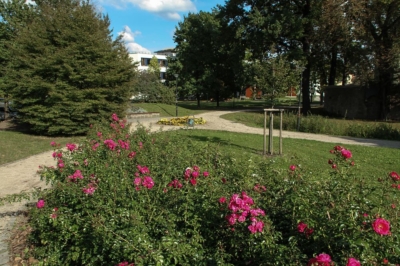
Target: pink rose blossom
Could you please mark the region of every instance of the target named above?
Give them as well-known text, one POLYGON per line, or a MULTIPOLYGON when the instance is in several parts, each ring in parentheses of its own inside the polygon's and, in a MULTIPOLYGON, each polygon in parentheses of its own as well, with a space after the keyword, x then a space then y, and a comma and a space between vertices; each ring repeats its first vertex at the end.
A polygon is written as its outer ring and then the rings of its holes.
POLYGON ((380 235, 388 235, 390 232, 390 222, 382 218, 377 218, 372 224, 372 226, 375 232, 380 235))
POLYGON ((112 114, 112 119, 115 121, 119 121, 119 119, 117 115, 118 114, 113 113, 115 114, 112 114))
POLYGON ((354 258, 349 258, 347 262, 346 266, 361 266, 361 265, 360 261, 359 261, 354 258))
POLYGON ((45 201, 42 199, 38 200, 38 201, 36 205, 37 208, 40 209, 44 207, 45 205, 45 201))
POLYGON ((305 229, 307 228, 307 224, 303 223, 304 222, 299 222, 297 226, 297 229, 299 233, 304 233, 305 229))
POLYGON ((77 145, 72 143, 67 143, 66 146, 69 151, 72 152, 77 149, 77 145))
POLYGON ((226 203, 226 198, 225 197, 221 197, 219 200, 219 203, 224 204, 222 203, 226 203))
POLYGON ((53 147, 55 147, 57 145, 56 142, 52 141, 51 143, 50 141, 50 145, 53 147))
POLYGON ((248 228, 252 234, 254 234, 258 232, 262 232, 263 231, 264 223, 261 221, 254 221, 256 222, 252 222, 252 223, 248 228))
POLYGON ((95 193, 96 187, 94 185, 90 184, 88 186, 82 189, 83 193, 87 194, 88 195, 93 195, 94 191, 95 193))
POLYGON ((392 181, 399 181, 400 179, 400 175, 399 174, 395 172, 391 172, 390 174, 389 172, 389 176, 394 180, 392 181))
POLYGON ((327 254, 323 253, 318 255, 314 258, 310 259, 307 265, 309 266, 313 265, 314 266, 330 266, 331 264, 331 257, 327 254))
POLYGON ((137 187, 138 186, 141 184, 142 180, 142 179, 138 177, 134 179, 134 183, 137 187))
POLYGON ((346 159, 348 159, 352 157, 352 154, 349 150, 343 149, 341 151, 342 156, 346 159))
POLYGON ((195 165, 194 167, 193 165, 193 170, 198 172, 200 170, 199 166, 195 165))
POLYGON ((128 158, 132 159, 133 158, 134 158, 136 154, 137 153, 133 151, 128 154, 128 158))
POLYGON ((97 135, 100 139, 102 136, 102 132, 97 132, 97 135))
POLYGON ((191 178, 193 179, 190 179, 190 183, 194 186, 197 184, 197 180, 195 178, 191 178))
POLYGON ((122 140, 118 140, 118 142, 121 148, 127 150, 129 150, 129 143, 128 141, 126 142, 122 140))
POLYGON ((313 234, 314 230, 313 228, 306 228, 305 233, 307 238, 313 234))
POLYGON ((96 151, 96 150, 99 146, 100 144, 99 143, 96 143, 92 146, 92 150, 95 151, 96 151))
POLYGON ((80 170, 76 170, 73 175, 68 176, 69 179, 73 181, 76 181, 78 179, 82 179, 84 178, 80 170))
POLYGON ((210 176, 209 175, 209 172, 205 172, 207 171, 203 172, 203 176, 206 177, 210 176))
POLYGON ((147 176, 143 178, 143 180, 142 185, 147 188, 150 189, 154 186, 154 182, 152 178, 149 176, 147 176))
POLYGON ((191 174, 191 175, 194 179, 198 178, 199 174, 199 172, 195 171, 194 170, 191 174))
POLYGON ((295 171, 296 170, 296 166, 294 165, 292 165, 288 168, 292 171, 295 171))
POLYGON ((137 167, 139 171, 141 174, 145 174, 150 173, 149 169, 147 168, 149 167, 137 165, 137 167))
POLYGON ((104 144, 111 150, 115 150, 115 149, 117 145, 112 139, 108 139, 104 141, 104 144))

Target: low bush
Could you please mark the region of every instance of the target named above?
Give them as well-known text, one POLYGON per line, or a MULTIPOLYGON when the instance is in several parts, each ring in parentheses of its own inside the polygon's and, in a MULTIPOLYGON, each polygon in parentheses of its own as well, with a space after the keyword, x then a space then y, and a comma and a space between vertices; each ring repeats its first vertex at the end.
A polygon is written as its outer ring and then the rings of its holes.
POLYGON ((318 265, 345 265, 349 260, 367 265, 378 265, 385 260, 391 263, 399 263, 399 225, 397 210, 400 176, 396 173, 390 173, 389 177, 373 180, 357 175, 357 166, 352 159, 351 152, 337 145, 332 151, 332 158, 327 164, 327 171, 313 175, 297 165, 291 165, 289 169, 276 169, 271 162, 259 157, 249 158, 245 161, 240 161, 228 154, 221 154, 217 145, 197 142, 183 138, 178 134, 149 134, 147 129, 140 126, 130 135, 124 121, 113 115, 112 122, 105 126, 94 125, 87 139, 79 144, 67 144, 66 152, 56 143, 51 143, 55 148, 53 156, 57 161, 57 167, 43 167, 41 177, 53 185, 51 189, 44 192, 30 213, 30 223, 33 230, 30 239, 34 247, 34 253, 43 265, 188 265, 303 265, 314 262, 318 265))

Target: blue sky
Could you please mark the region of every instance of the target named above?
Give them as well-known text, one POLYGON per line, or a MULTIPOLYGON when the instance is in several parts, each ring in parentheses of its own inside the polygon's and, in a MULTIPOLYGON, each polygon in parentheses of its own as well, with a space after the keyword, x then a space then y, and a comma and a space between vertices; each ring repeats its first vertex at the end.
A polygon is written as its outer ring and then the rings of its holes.
POLYGON ((111 21, 111 26, 114 35, 123 34, 123 39, 127 47, 130 52, 152 52, 166 48, 176 47, 173 41, 173 37, 175 29, 178 24, 189 12, 196 13, 200 11, 210 11, 219 4, 224 6, 225 0, 98 0, 93 3, 98 7, 101 12, 108 14, 111 21))

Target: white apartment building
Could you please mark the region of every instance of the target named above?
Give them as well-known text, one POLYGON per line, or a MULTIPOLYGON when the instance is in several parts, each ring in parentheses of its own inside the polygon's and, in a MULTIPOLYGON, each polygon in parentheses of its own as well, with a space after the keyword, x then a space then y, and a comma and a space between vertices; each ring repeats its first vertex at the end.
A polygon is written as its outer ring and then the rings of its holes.
POLYGON ((132 61, 137 62, 139 71, 147 71, 150 63, 150 60, 155 56, 158 60, 158 62, 160 66, 160 78, 161 82, 165 82, 166 78, 167 66, 168 62, 167 57, 175 57, 176 55, 174 51, 174 48, 170 48, 158 51, 157 51, 153 53, 132 53, 128 55, 134 60, 132 61))

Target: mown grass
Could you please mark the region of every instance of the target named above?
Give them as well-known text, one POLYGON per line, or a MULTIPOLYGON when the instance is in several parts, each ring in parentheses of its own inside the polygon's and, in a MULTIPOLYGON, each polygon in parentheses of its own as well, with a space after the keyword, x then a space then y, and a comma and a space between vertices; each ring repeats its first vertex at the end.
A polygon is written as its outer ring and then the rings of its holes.
MULTIPOLYGON (((308 140, 294 139, 283 139, 283 155, 277 155, 279 148, 279 138, 274 138, 274 150, 275 156, 267 156, 264 158, 276 164, 276 169, 287 169, 289 165, 293 164, 300 165, 300 167, 308 172, 317 173, 330 169, 328 161, 332 156, 329 151, 338 143, 328 143, 308 140)), ((200 130, 196 129, 192 130, 179 130, 178 133, 184 138, 190 138, 196 141, 205 142, 213 142, 219 145, 219 146, 224 153, 233 155, 239 159, 244 159, 249 160, 263 158, 262 154, 263 150, 263 136, 259 135, 217 131, 200 130)), ((400 159, 398 150, 384 147, 370 147, 354 145, 344 145, 348 149, 352 151, 355 165, 358 169, 358 173, 366 178, 376 178, 385 176, 388 172, 395 171, 400 172, 400 159)), ((246 167, 246 165, 238 166, 234 167, 246 167)), ((174 134, 166 132, 162 134, 174 134)))
POLYGON ((50 143, 53 140, 60 144, 64 145, 69 142, 77 142, 83 138, 75 137, 56 137, 58 138, 50 137, 36 136, 18 132, 12 131, 0 131, 0 165, 22 159, 37 154, 47 151, 52 150, 50 143))

